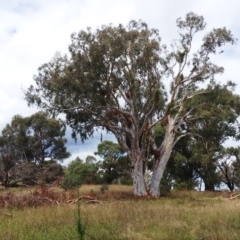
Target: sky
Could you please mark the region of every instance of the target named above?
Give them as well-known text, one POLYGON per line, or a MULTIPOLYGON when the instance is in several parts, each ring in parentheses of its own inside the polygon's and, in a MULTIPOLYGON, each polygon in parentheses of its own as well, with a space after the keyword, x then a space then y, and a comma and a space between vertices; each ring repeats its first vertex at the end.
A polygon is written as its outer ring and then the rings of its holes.
MULTIPOLYGON (((207 24, 205 34, 214 28, 225 27, 231 30, 235 38, 239 39, 237 45, 224 47, 224 54, 214 57, 214 61, 225 68, 224 74, 215 78, 223 83, 229 80, 239 83, 235 92, 240 94, 240 80, 239 75, 240 61, 240 26, 239 21, 240 1, 236 0, 150 0, 44 0, 0 0, 0 131, 9 123, 14 115, 19 114, 26 117, 40 110, 33 107, 28 107, 24 97, 24 91, 32 84, 34 84, 33 75, 37 73, 37 69, 44 63, 49 62, 56 52, 67 53, 71 33, 86 29, 88 27, 95 29, 103 25, 107 25, 111 23, 115 25, 121 24, 125 25, 132 20, 142 20, 147 23, 149 27, 158 29, 163 43, 170 45, 171 41, 178 38, 178 33, 176 27, 176 19, 180 17, 183 18, 189 12, 193 12, 204 17, 207 24)), ((67 131, 68 142, 67 147, 72 155, 69 159, 65 161, 65 165, 78 156, 83 160, 89 155, 94 155, 100 140, 100 131, 95 137, 88 140, 83 144, 80 142, 75 143, 70 136, 70 130, 67 131)), ((113 135, 104 135, 102 140, 115 140, 113 135)))

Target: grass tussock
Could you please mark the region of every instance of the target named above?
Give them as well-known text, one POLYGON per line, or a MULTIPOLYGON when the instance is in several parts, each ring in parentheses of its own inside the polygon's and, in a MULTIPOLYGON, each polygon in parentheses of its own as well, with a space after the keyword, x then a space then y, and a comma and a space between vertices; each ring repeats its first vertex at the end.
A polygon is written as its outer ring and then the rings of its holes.
MULTIPOLYGON (((83 186, 80 190, 80 195, 93 196, 100 201, 96 204, 87 204, 85 199, 81 201, 81 218, 86 227, 86 240, 96 239, 97 240, 154 240, 201 239, 213 240, 217 239, 230 240, 239 239, 240 233, 240 211, 239 213, 240 202, 239 198, 232 200, 223 197, 221 193, 214 193, 184 192, 180 191, 172 192, 169 196, 156 199, 137 199, 132 196, 132 188, 127 186, 110 186, 108 190, 103 194, 100 190, 100 186, 83 186)), ((76 215, 78 207, 77 204, 68 204, 66 199, 76 198, 76 193, 63 191, 57 189, 49 189, 47 193, 41 193, 41 189, 37 189, 38 193, 36 197, 41 197, 46 196, 54 198, 59 204, 48 203, 31 207, 15 208, 17 207, 0 208, 0 239, 25 240, 64 239, 80 239, 76 230, 76 215)), ((23 193, 19 191, 19 197, 24 197, 23 193)), ((9 193, 3 195, 7 197, 9 193)))

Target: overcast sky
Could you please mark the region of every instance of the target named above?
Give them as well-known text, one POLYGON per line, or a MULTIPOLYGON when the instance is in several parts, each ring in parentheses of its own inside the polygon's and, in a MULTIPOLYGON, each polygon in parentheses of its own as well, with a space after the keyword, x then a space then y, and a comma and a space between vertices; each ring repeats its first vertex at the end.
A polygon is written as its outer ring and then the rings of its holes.
MULTIPOLYGON (((0 130, 2 130, 6 124, 11 122, 12 117, 18 113, 25 117, 35 113, 37 109, 29 108, 24 99, 23 90, 28 88, 30 84, 34 84, 33 75, 37 73, 38 67, 52 58, 56 52, 67 53, 67 49, 70 42, 70 33, 77 32, 89 26, 94 29, 102 25, 106 25, 112 23, 115 25, 121 23, 125 25, 131 20, 137 20, 141 19, 147 23, 150 28, 158 28, 163 42, 170 45, 171 40, 178 37, 176 29, 176 19, 180 17, 184 17, 188 12, 192 11, 204 17, 207 23, 207 32, 213 28, 226 27, 231 30, 236 38, 240 39, 240 0, 154 0, 50 0, 0 0, 0 130)), ((234 46, 227 46, 223 55, 216 57, 215 62, 225 67, 225 73, 217 78, 222 82, 230 80, 240 84, 239 72, 240 66, 240 48, 238 43, 234 46)), ((93 155, 100 141, 100 135, 87 141, 82 145, 79 141, 77 144, 69 137, 68 148, 72 155, 71 160, 78 156, 83 159, 88 155, 93 155)), ((104 140, 108 139, 114 140, 113 136, 104 136, 104 140)), ((240 93, 240 85, 235 92, 240 93)))

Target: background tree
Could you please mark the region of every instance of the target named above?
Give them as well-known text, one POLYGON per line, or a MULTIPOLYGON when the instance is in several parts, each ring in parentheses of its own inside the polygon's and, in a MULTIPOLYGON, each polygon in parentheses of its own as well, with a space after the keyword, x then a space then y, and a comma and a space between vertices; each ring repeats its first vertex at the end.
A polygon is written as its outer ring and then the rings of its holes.
MULTIPOLYGON (((70 163, 65 171, 64 177, 63 181, 61 185, 64 189, 74 188, 83 184, 98 184, 103 183, 103 179, 101 175, 101 173, 99 173, 100 168, 100 164, 96 162, 95 163, 87 161, 85 161, 85 162, 78 157, 76 159, 71 162, 70 163)), ((88 156, 86 160, 88 159, 89 161, 90 156, 88 156)), ((95 157, 91 157, 92 159, 95 157)))
POLYGON ((65 129, 63 125, 57 120, 53 118, 49 118, 46 113, 42 112, 38 112, 29 117, 24 118, 27 129, 27 135, 28 139, 27 146, 27 150, 31 152, 32 159, 29 159, 37 163, 42 163, 46 159, 62 161, 70 156, 70 153, 66 149, 65 145, 67 141, 65 137, 65 129))
POLYGON ((232 155, 236 158, 235 159, 232 163, 232 164, 234 171, 234 183, 237 188, 240 189, 240 148, 238 147, 236 148, 234 148, 230 151, 232 151, 232 155))
POLYGON ((41 185, 50 184, 56 181, 59 182, 61 178, 63 175, 63 169, 61 165, 55 161, 49 160, 50 161, 45 161, 41 165, 35 165, 35 164, 31 162, 21 161, 19 162, 9 170, 9 171, 11 178, 10 186, 26 186, 41 185))
POLYGON ((118 144, 111 141, 106 140, 104 141, 98 145, 98 151, 93 154, 100 156, 99 157, 102 159, 101 168, 103 170, 103 174, 104 182, 108 184, 110 184, 114 182, 114 181, 120 183, 125 183, 129 182, 130 169, 131 169, 130 163, 128 158, 124 152, 118 144))
MULTIPOLYGON (((195 121, 192 121, 181 126, 181 128, 193 134, 183 138, 176 144, 167 168, 169 172, 174 180, 175 184, 188 185, 191 189, 191 184, 195 185, 197 179, 203 179, 205 186, 205 190, 214 190, 216 185, 217 187, 223 179, 219 177, 220 172, 218 171, 221 163, 221 167, 223 171, 223 154, 226 153, 224 145, 225 141, 231 137, 238 140, 239 134, 239 124, 238 120, 240 103, 240 96, 234 93, 234 89, 235 85, 232 82, 222 85, 212 82, 207 88, 206 93, 196 98, 193 103, 190 102, 187 107, 191 107, 196 106, 194 115, 197 117, 195 121)), ((227 167, 232 168, 229 164, 224 164, 225 172, 227 167)))
POLYGON ((88 155, 86 158, 85 162, 91 164, 92 163, 96 163, 97 161, 97 160, 94 156, 88 155))
POLYGON ((217 165, 219 178, 221 181, 222 182, 226 184, 230 191, 233 191, 235 187, 235 173, 232 159, 231 158, 232 156, 224 149, 221 153, 221 159, 218 160, 217 165))
POLYGON ((240 187, 240 160, 240 151, 239 147, 237 148, 232 147, 224 149, 219 153, 217 165, 218 169, 218 174, 221 181, 223 183, 228 187, 230 191, 233 191, 235 188, 240 187))
POLYGON ((57 120, 53 118, 49 118, 45 112, 39 112, 34 114, 29 117, 22 117, 19 115, 14 116, 10 125, 7 125, 11 130, 14 134, 15 141, 18 149, 21 153, 21 158, 35 163, 36 164, 43 163, 47 159, 62 161, 70 156, 70 154, 66 149, 65 145, 68 139, 64 138, 65 134, 65 129, 63 125, 57 120))
POLYGON ((207 104, 200 104, 198 110, 200 115, 206 115, 194 124, 195 131, 201 136, 196 138, 197 141, 195 145, 196 147, 194 151, 194 157, 198 162, 198 168, 195 169, 203 180, 205 184, 205 190, 214 190, 214 186, 219 184, 220 180, 217 175, 217 165, 219 152, 223 151, 225 141, 231 137, 236 139, 239 134, 238 131, 238 118, 240 111, 240 96, 233 93, 235 85, 230 82, 224 85, 213 83, 206 90, 210 92, 204 96, 199 97, 202 98, 206 98, 207 104))
MULTIPOLYGON (((46 113, 39 112, 29 117, 22 117, 19 115, 15 115, 12 119, 11 123, 6 125, 2 132, 2 136, 0 136, 0 162, 3 182, 6 187, 9 182, 9 172, 14 166, 14 170, 11 171, 11 178, 15 183, 22 182, 34 184, 38 182, 37 179, 42 174, 36 174, 39 172, 35 166, 40 164, 43 168, 43 164, 46 160, 61 161, 70 156, 70 154, 66 149, 65 145, 67 141, 64 137, 65 133, 65 128, 59 121, 53 118, 49 118, 46 113), (33 163, 36 165, 28 164, 28 163, 33 163), (27 172, 27 176, 23 175, 27 172), (23 164, 23 162, 28 162, 23 164)), ((44 170, 52 172, 51 171, 54 167, 59 170, 57 175, 61 175, 61 170, 58 165, 53 164, 44 170)), ((46 176, 46 182, 50 182, 46 176)), ((52 181, 55 180, 53 176, 52 181)))
POLYGON ((191 146, 192 142, 192 137, 190 136, 186 136, 186 137, 181 139, 175 146, 167 166, 167 170, 166 170, 171 177, 172 181, 172 188, 191 190, 195 188, 198 184, 198 182, 200 178, 199 174, 196 170, 198 167, 198 162, 197 160, 193 158, 194 150, 191 146))
POLYGON ((21 153, 18 148, 17 146, 16 139, 14 135, 14 133, 9 125, 7 125, 2 131, 2 136, 0 136, 0 162, 1 180, 2 182, 5 187, 8 187, 9 183, 10 177, 11 176, 9 172, 12 167, 14 167, 17 162, 20 158, 21 157, 21 153))
POLYGON ((178 18, 177 23, 180 38, 169 52, 161 42, 157 29, 149 29, 146 23, 132 21, 124 28, 121 24, 117 27, 109 26, 103 26, 94 32, 89 28, 85 31, 72 34, 71 39, 72 43, 69 47, 70 57, 57 55, 48 63, 42 65, 34 79, 36 83, 35 87, 31 86, 26 93, 26 99, 30 105, 35 105, 55 115, 63 112, 66 116, 66 122, 73 130, 73 138, 79 134, 82 140, 92 135, 97 127, 102 127, 114 134, 120 146, 128 155, 131 161, 132 175, 135 195, 139 196, 146 195, 147 191, 144 176, 144 171, 148 146, 151 145, 155 154, 155 158, 151 183, 149 194, 153 196, 160 196, 159 186, 167 163, 170 157, 173 148, 177 141, 187 134, 177 131, 183 123, 192 119, 192 109, 185 108, 186 104, 196 96, 204 92, 198 87, 198 83, 213 79, 216 74, 223 73, 223 68, 213 64, 210 60, 211 54, 216 54, 217 50, 227 43, 234 43, 235 41, 230 31, 225 28, 214 29, 203 37, 202 44, 197 52, 193 53, 192 48, 194 35, 198 32, 204 30, 206 25, 203 17, 189 12, 184 20, 178 18), (158 124, 162 124, 166 128, 164 139, 160 145, 156 145, 153 128, 158 124), (166 108, 164 106, 166 96, 162 81, 164 78, 172 83, 166 108))

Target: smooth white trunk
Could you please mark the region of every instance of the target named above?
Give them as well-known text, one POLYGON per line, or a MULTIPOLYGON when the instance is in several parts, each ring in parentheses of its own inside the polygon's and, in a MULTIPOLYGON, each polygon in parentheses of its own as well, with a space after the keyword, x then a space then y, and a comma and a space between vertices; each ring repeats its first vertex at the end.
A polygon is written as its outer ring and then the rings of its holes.
POLYGON ((146 196, 147 194, 146 185, 143 172, 143 160, 139 159, 138 158, 134 164, 134 168, 132 174, 133 181, 134 195, 137 196, 146 196))
POLYGON ((156 197, 160 196, 160 183, 164 173, 167 163, 169 160, 173 147, 175 137, 175 133, 173 129, 174 123, 173 121, 172 123, 170 123, 166 130, 164 141, 161 147, 161 155, 159 160, 155 162, 154 168, 153 171, 151 183, 150 187, 149 192, 151 196, 156 197))
POLYGON ((160 196, 160 183, 163 176, 164 171, 166 167, 166 165, 170 157, 171 153, 171 150, 170 153, 166 153, 161 159, 154 172, 153 173, 150 187, 150 191, 149 191, 151 196, 156 197, 160 196))

